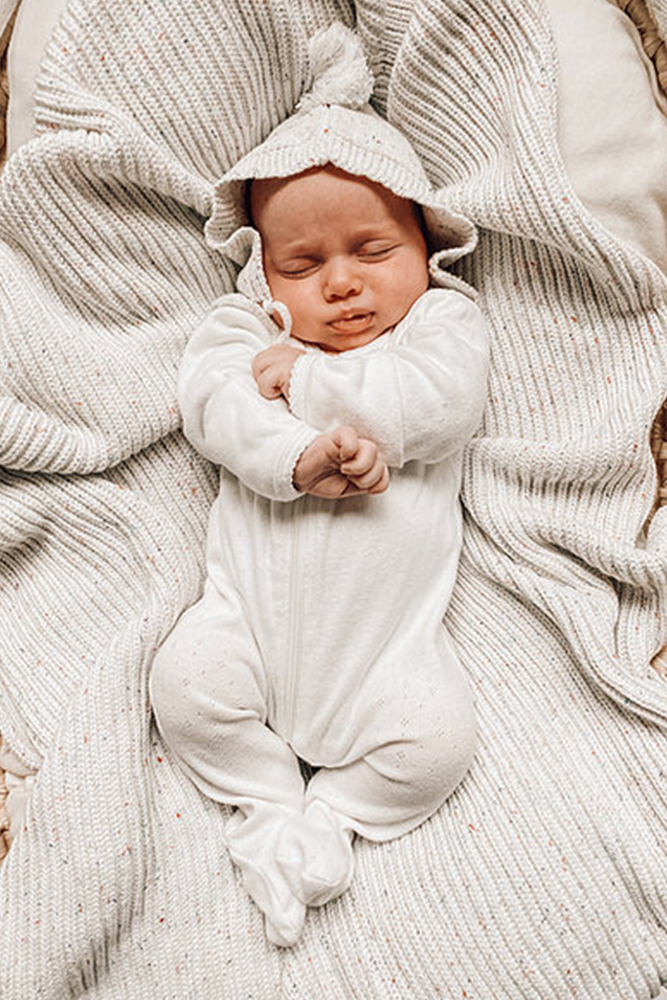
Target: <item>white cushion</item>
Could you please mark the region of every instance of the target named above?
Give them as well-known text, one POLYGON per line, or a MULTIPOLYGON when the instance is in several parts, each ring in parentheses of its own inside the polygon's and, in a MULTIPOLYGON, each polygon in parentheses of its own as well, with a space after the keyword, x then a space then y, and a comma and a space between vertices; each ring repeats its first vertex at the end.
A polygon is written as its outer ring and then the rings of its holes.
POLYGON ((652 259, 663 271, 667 272, 667 123, 665 99, 657 85, 653 64, 645 55, 638 32, 630 18, 609 0, 547 0, 557 49, 560 73, 559 143, 564 164, 575 191, 582 203, 608 230, 652 259))
POLYGON ((18 147, 32 137, 34 125, 34 99, 36 78, 44 51, 61 13, 67 5, 67 0, 21 0, 8 51, 9 104, 7 118, 7 155, 11 155, 18 147))

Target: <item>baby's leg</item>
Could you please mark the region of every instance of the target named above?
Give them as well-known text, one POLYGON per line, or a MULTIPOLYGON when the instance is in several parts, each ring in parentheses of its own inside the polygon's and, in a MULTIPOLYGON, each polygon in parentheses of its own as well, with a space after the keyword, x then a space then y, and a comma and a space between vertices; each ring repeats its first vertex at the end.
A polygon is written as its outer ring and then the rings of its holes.
POLYGON ((468 771, 475 751, 477 730, 471 693, 460 666, 446 645, 448 654, 434 666, 405 663, 387 679, 382 694, 375 697, 357 717, 363 728, 358 742, 373 745, 343 767, 322 767, 310 782, 306 795, 307 802, 321 800, 343 818, 346 826, 373 841, 389 840, 409 832, 428 818, 444 803, 468 771))
POLYGON ((238 806, 248 813, 261 801, 301 810, 303 801, 303 783, 296 756, 286 743, 266 725, 268 694, 267 683, 260 652, 244 615, 240 600, 231 588, 223 593, 209 583, 202 599, 183 614, 155 656, 150 677, 150 695, 158 727, 164 739, 190 778, 207 797, 219 802, 238 806))
POLYGON ((302 812, 304 786, 296 756, 283 740, 266 725, 268 692, 261 656, 236 593, 231 589, 223 593, 209 583, 203 598, 183 615, 155 656, 150 679, 151 699, 159 730, 181 766, 202 793, 218 802, 239 806, 225 828, 225 840, 233 860, 241 868, 246 889, 267 916, 267 936, 277 944, 291 944, 299 937, 305 914, 304 905, 295 898, 274 860, 275 842, 288 817, 302 812))
POLYGON ((344 891, 352 880, 353 864, 350 843, 354 832, 378 842, 405 835, 433 814, 454 790, 470 767, 476 744, 476 724, 469 686, 447 642, 442 655, 436 663, 403 663, 398 670, 382 671, 383 694, 375 694, 350 722, 359 726, 356 744, 367 748, 343 766, 322 766, 308 785, 304 815, 285 825, 277 854, 295 894, 309 905, 319 905, 344 891))

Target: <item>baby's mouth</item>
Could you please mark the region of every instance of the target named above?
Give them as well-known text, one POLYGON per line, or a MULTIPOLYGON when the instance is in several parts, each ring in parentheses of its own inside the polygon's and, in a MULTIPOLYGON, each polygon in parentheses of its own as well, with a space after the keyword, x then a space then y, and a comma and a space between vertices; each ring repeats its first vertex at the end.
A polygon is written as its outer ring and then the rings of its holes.
POLYGON ((364 332, 372 324, 374 316, 374 312, 357 312, 342 316, 328 323, 335 332, 347 334, 355 334, 364 332))

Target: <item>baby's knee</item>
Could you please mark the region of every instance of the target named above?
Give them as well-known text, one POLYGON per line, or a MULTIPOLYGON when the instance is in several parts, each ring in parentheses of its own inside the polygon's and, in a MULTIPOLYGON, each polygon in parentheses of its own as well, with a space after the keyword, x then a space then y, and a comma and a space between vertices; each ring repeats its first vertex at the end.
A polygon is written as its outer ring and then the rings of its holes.
POLYGON ((223 647, 218 636, 177 626, 155 653, 149 680, 150 700, 158 728, 166 744, 179 756, 188 754, 194 745, 220 748, 228 738, 236 739, 234 732, 240 723, 257 720, 264 722, 266 698, 259 666, 241 653, 235 657, 229 646, 223 647))
POLYGON ((432 783, 437 796, 442 802, 451 794, 464 778, 471 766, 477 747, 478 734, 476 720, 472 704, 466 704, 427 736, 426 746, 432 761, 432 783))
POLYGON ((424 804, 433 809, 438 808, 458 786, 468 772, 474 757, 477 745, 477 725, 471 701, 464 701, 453 710, 431 718, 420 734, 406 747, 407 769, 413 787, 418 790, 424 804))
POLYGON ((170 636, 163 645, 159 647, 152 662, 149 679, 149 694, 151 706, 158 728, 166 743, 174 748, 187 738, 187 730, 191 724, 191 714, 189 710, 189 699, 190 681, 182 659, 170 636))

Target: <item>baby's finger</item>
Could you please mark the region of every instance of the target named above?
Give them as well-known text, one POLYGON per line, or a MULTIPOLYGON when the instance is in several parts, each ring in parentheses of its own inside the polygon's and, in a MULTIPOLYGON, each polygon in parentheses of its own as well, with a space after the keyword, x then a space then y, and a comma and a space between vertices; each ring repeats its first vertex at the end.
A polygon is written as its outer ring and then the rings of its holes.
POLYGON ((378 447, 370 440, 361 438, 358 442, 358 448, 355 455, 341 465, 341 472, 350 478, 363 475, 371 470, 378 459, 378 447))
POLYGON ((379 480, 375 485, 368 488, 368 492, 371 494, 378 494, 386 491, 390 483, 390 476, 388 467, 383 462, 383 466, 379 480))
POLYGON ((387 466, 380 458, 373 464, 372 468, 361 475, 352 475, 346 473, 348 479, 360 489, 366 492, 378 493, 386 489, 389 484, 389 478, 387 466))
POLYGON ((264 398, 271 399, 276 398, 282 394, 279 382, 276 377, 275 369, 272 366, 267 368, 255 375, 256 382, 260 393, 264 398))
POLYGON ((256 380, 257 380, 266 369, 270 367, 271 363, 269 353, 269 349, 264 349, 254 356, 251 363, 251 371, 256 380))
POLYGON ((347 462, 353 458, 358 452, 360 441, 354 428, 347 425, 343 425, 336 429, 332 434, 332 439, 338 449, 338 458, 341 464, 341 472, 342 470, 342 464, 347 462))

